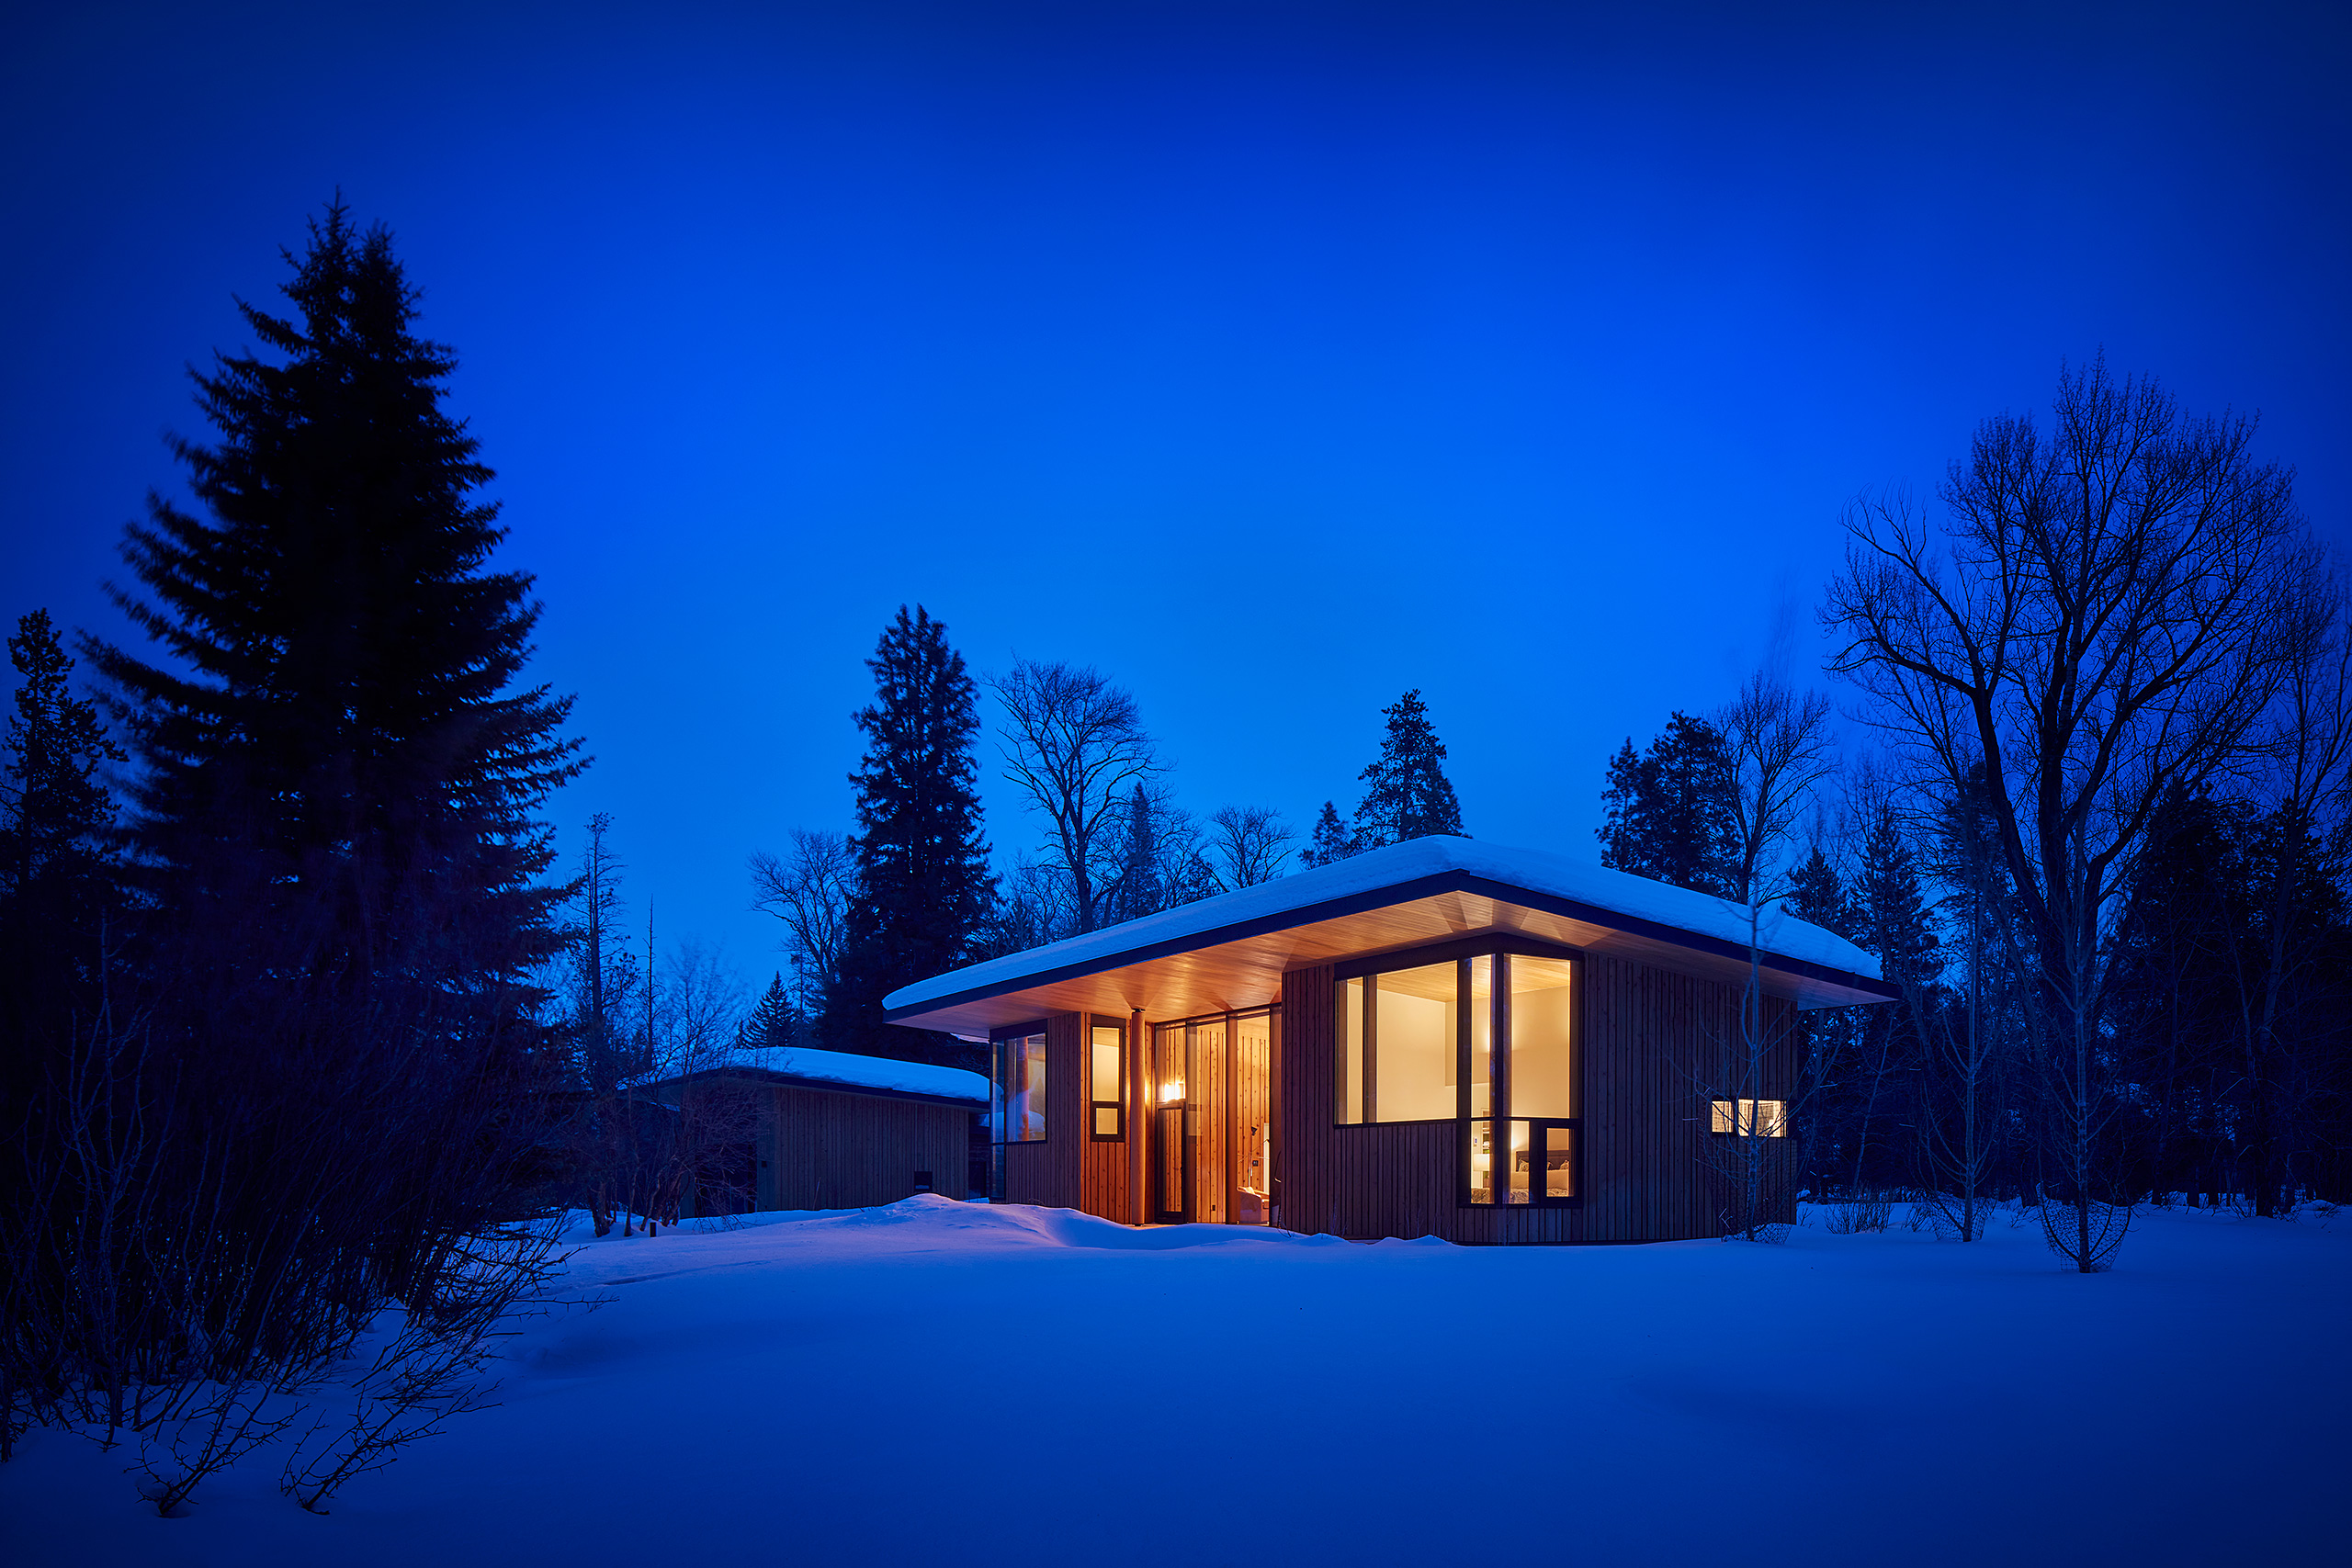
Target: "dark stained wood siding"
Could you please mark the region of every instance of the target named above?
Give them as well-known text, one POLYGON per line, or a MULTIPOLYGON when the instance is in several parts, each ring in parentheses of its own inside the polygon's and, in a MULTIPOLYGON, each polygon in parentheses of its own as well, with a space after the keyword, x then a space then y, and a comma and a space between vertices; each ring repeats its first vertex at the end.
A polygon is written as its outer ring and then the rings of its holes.
MULTIPOLYGON (((1607 954, 1589 953, 1580 961, 1578 1018, 1581 1077, 1580 1208, 1471 1208, 1458 1204, 1457 1130, 1453 1122, 1334 1127, 1332 1070, 1336 1037, 1331 966, 1317 965, 1284 975, 1282 1090, 1282 1225, 1360 1238, 1431 1235, 1462 1243, 1507 1245, 1695 1238, 1720 1235, 1723 1192, 1709 1165, 1709 1089, 1724 1081, 1723 1053, 1737 1037, 1739 987, 1607 954)), ((1801 1044, 1789 1002, 1770 998, 1764 1017, 1775 1042, 1760 1098, 1791 1098, 1801 1044)))
POLYGON ((1006 1202, 1068 1208, 1080 1207, 1082 1151, 1085 1147, 1085 1107, 1083 1102, 1085 1032, 1082 1014, 1058 1014, 1046 1019, 1047 1136, 1043 1142, 1003 1145, 1006 1202))
POLYGON ((931 1171, 934 1190, 959 1198, 964 1189, 972 1111, 884 1097, 791 1087, 770 1088, 772 1120, 759 1141, 763 1157, 770 1161, 761 1184, 763 1206, 783 1210, 861 1207, 897 1201, 912 1194, 916 1171, 931 1171))

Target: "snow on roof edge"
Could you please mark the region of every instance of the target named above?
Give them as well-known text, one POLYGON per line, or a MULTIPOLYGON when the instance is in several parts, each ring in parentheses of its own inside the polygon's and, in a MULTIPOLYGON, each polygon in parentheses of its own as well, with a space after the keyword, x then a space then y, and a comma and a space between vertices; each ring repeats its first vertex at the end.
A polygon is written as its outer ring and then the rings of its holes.
POLYGON ((986 1104, 989 1096, 988 1081, 981 1075, 964 1069, 799 1046, 763 1046, 738 1049, 716 1067, 752 1067, 817 1082, 986 1104))
MULTIPOLYGON (((882 1000, 888 1012, 977 990, 1170 942, 1455 871, 1591 906, 1606 911, 1745 946, 1749 939, 1749 910, 1743 904, 1609 868, 1567 854, 1509 847, 1460 838, 1433 836, 1411 840, 1019 953, 947 972, 895 990, 882 1000)), ((1764 952, 1872 979, 1883 978, 1879 961, 1857 944, 1771 905, 1761 911, 1757 932, 1764 952)))

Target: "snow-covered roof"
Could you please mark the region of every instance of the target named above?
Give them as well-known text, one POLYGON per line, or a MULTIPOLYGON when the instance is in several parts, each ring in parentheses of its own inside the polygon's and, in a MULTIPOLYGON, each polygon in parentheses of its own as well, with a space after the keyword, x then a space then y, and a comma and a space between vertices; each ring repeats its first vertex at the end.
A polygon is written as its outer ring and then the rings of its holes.
POLYGON ((745 1047, 730 1053, 728 1061, 717 1070, 744 1068, 813 1084, 836 1084, 845 1088, 985 1104, 989 1098, 989 1084, 981 1075, 963 1069, 806 1047, 745 1047))
MULTIPOLYGON (((895 1013, 930 1002, 1014 987, 1034 976, 1079 971, 1098 961, 1105 967, 1143 951, 1165 952, 1188 938, 1264 925, 1286 914, 1363 898, 1394 887, 1408 898, 1408 886, 1450 876, 1477 879, 1741 948, 1750 941, 1750 910, 1736 902, 1607 868, 1580 857, 1452 837, 1425 837, 919 981, 884 998, 885 1011, 895 1013)), ((1848 940, 1772 906, 1761 910, 1755 928, 1758 946, 1769 954, 1873 980, 1882 977, 1878 960, 1848 940)))

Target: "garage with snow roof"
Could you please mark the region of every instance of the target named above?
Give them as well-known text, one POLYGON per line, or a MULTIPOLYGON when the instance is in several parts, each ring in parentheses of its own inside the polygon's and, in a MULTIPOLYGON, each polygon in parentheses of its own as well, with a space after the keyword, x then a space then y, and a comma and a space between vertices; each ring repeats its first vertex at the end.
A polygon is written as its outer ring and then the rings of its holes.
POLYGON ((1433 1235, 1462 1243, 1515 1244, 1685 1239, 1723 1234, 1724 1139, 1763 1151, 1772 1168, 1771 1204, 1793 1217, 1793 1159, 1785 1141, 1808 1010, 1890 1000, 1875 959, 1842 938, 1773 908, 1757 909, 1560 855, 1428 837, 931 978, 886 998, 888 1021, 989 1042, 990 1195, 999 1201, 1072 1208, 1134 1224, 1216 1222, 1363 1238, 1433 1235))
POLYGON ((974 1118, 989 1105, 987 1079, 963 1069, 805 1047, 744 1049, 725 1064, 647 1085, 648 1097, 673 1108, 693 1095, 724 1094, 750 1106, 744 1167, 690 1196, 688 1213, 865 1207, 933 1191, 962 1200, 969 1191, 974 1118))

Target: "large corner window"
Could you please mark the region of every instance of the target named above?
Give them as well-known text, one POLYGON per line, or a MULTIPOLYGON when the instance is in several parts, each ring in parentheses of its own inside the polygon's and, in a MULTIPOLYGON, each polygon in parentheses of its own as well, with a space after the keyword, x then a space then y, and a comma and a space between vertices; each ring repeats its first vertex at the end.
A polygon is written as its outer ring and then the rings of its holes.
POLYGON ((990 1139, 997 1144, 1040 1143, 1047 1139, 1046 1065, 1046 1038, 1043 1026, 1033 1026, 992 1040, 990 1139))
POLYGON ((1578 1082, 1573 956, 1510 948, 1534 946, 1520 942, 1485 952, 1449 950, 1442 961, 1415 963, 1409 953, 1336 980, 1335 1122, 1343 1126, 1453 1121, 1457 1124, 1461 1201, 1467 1205, 1570 1206, 1577 1201, 1578 1082))
POLYGON ((1125 1094, 1124 1088, 1125 1027, 1098 1021, 1091 1025, 1090 1074, 1090 1137, 1092 1141, 1125 1142, 1125 1094))

